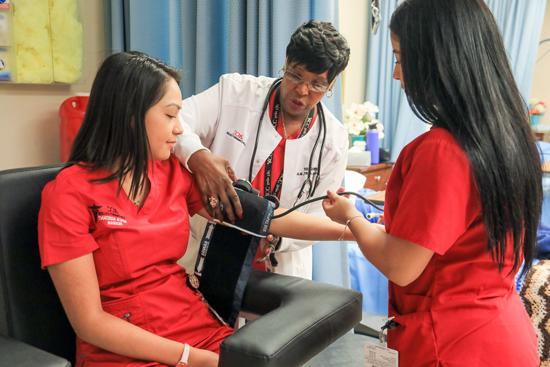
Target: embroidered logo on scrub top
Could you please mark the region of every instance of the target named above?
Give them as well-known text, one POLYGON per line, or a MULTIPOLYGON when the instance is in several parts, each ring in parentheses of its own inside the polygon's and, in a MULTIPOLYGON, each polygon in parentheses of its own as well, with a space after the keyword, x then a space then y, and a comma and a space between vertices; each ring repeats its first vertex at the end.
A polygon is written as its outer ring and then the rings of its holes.
POLYGON ((226 131, 226 133, 227 135, 233 138, 242 144, 245 145, 244 139, 244 135, 243 133, 236 130, 232 131, 234 132, 226 131))
POLYGON ((94 227, 90 229, 93 231, 96 223, 102 222, 107 225, 114 226, 121 226, 126 225, 127 221, 124 216, 119 214, 116 208, 109 206, 105 206, 106 210, 102 211, 100 209, 104 207, 99 205, 94 204, 88 208, 92 211, 94 222, 94 227))

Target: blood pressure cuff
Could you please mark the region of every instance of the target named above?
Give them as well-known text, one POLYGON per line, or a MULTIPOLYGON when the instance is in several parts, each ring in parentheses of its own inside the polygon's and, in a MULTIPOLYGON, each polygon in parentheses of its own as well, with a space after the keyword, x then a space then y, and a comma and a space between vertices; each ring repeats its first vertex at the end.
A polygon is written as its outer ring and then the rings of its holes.
POLYGON ((202 238, 194 276, 198 277, 198 288, 209 304, 225 322, 231 325, 235 323, 241 308, 245 288, 252 270, 252 266, 261 237, 266 237, 274 211, 274 204, 256 194, 236 189, 240 199, 244 214, 243 218, 230 226, 212 223, 208 224, 202 238))
POLYGON ((258 196, 257 192, 254 191, 250 192, 235 187, 235 190, 239 198, 244 214, 242 219, 236 219, 235 223, 225 222, 221 223, 225 226, 234 228, 251 235, 263 238, 267 237, 271 220, 274 214, 275 204, 265 198, 258 196))

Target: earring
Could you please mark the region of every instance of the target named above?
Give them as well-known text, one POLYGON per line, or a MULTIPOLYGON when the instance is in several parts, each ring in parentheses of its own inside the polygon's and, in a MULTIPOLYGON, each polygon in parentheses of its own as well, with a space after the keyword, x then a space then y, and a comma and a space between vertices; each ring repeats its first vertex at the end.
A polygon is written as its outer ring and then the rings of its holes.
POLYGON ((333 93, 332 89, 331 89, 327 91, 325 95, 326 95, 327 99, 328 98, 332 97, 333 93))

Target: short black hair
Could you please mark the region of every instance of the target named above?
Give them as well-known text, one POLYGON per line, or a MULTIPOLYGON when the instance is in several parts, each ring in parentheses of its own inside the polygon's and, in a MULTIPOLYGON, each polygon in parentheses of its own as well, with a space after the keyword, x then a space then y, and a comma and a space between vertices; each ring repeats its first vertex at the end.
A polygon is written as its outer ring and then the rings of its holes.
POLYGON ((107 182, 117 179, 121 182, 123 177, 129 172, 133 173, 129 196, 133 198, 147 177, 149 146, 145 125, 145 116, 148 110, 162 98, 166 90, 167 82, 173 78, 177 83, 180 79, 179 73, 160 61, 140 52, 131 51, 116 53, 106 58, 97 73, 93 83, 84 120, 73 144, 68 164, 80 164, 92 170, 105 169, 113 173, 95 181, 107 182))
POLYGON ((310 20, 302 25, 294 32, 286 49, 286 57, 288 65, 294 63, 304 65, 309 72, 318 73, 322 73, 328 70, 328 81, 332 82, 337 75, 344 70, 349 61, 350 49, 346 40, 334 27, 330 22, 325 22, 310 20))

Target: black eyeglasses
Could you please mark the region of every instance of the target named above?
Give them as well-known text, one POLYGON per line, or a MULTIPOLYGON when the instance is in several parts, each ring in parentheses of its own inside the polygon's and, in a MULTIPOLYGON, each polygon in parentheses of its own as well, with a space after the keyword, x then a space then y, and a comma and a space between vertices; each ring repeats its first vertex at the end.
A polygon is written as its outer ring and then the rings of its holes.
POLYGON ((316 93, 325 93, 329 89, 329 85, 327 82, 315 81, 317 80, 312 81, 308 81, 303 78, 296 72, 291 69, 284 69, 284 73, 283 77, 287 79, 290 82, 297 85, 305 83, 308 87, 309 91, 316 93))

